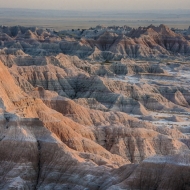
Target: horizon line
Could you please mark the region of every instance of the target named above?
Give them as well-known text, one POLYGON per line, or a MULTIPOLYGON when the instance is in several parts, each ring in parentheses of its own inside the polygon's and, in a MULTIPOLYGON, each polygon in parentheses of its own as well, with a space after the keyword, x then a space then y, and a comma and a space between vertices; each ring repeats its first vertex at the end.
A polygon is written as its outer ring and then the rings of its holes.
POLYGON ((108 10, 107 8, 106 10, 104 9, 78 9, 79 10, 75 9, 51 9, 47 8, 49 9, 43 8, 45 9, 39 8, 22 8, 14 7, 16 8, 12 7, 0 7, 0 9, 10 9, 25 10, 37 10, 41 11, 39 10, 46 11, 76 11, 81 12, 79 11, 84 11, 88 12, 93 11, 93 12, 100 11, 108 12, 113 11, 131 11, 133 12, 138 11, 142 12, 149 11, 163 11, 161 12, 168 11, 190 11, 190 9, 180 9, 182 8, 176 9, 143 9, 145 10, 141 9, 114 9, 116 10, 112 9, 108 10))

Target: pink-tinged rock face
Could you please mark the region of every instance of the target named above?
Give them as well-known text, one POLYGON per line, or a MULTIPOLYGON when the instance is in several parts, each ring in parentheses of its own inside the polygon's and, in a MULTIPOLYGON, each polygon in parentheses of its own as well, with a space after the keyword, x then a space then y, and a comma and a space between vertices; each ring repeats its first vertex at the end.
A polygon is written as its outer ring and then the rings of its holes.
POLYGON ((190 89, 189 84, 190 78, 189 57, 189 41, 184 37, 170 30, 167 26, 161 25, 157 27, 152 25, 148 27, 142 27, 125 32, 126 27, 121 28, 119 33, 117 27, 103 27, 82 31, 66 31, 56 32, 30 27, 0 27, 0 175, 0 189, 74 189, 78 190, 87 189, 94 190, 137 189, 166 189, 177 190, 190 188, 189 180, 190 168, 190 118, 190 89))

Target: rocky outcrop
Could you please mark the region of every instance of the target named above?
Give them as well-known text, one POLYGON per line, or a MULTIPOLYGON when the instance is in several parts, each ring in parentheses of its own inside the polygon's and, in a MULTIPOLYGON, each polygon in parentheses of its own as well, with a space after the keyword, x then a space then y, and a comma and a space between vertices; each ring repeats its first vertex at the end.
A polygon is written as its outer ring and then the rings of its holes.
POLYGON ((130 33, 121 33, 116 30, 110 31, 109 28, 99 29, 94 29, 94 34, 90 29, 85 31, 86 35, 79 31, 73 34, 73 31, 66 31, 56 32, 49 30, 45 30, 32 27, 27 28, 18 26, 12 27, 0 27, 0 46, 3 50, 1 54, 5 52, 9 54, 26 54, 40 56, 56 55, 59 53, 63 53, 69 55, 76 55, 81 58, 91 60, 120 60, 127 57, 134 58, 144 58, 169 57, 174 54, 189 55, 190 51, 190 44, 188 40, 180 34, 176 34, 165 25, 160 25, 158 28, 152 25, 147 27, 141 27, 131 30, 130 33), (18 52, 18 50, 22 50, 22 52, 18 52), (90 38, 88 34, 88 33, 90 33, 90 38))
POLYGON ((149 61, 124 59, 127 57, 139 57, 170 56, 174 53, 188 54, 189 42, 181 35, 175 33, 165 26, 156 27, 152 26, 139 28, 123 34, 115 29, 111 31, 105 28, 97 27, 94 36, 91 31, 78 31, 76 36, 71 37, 68 30, 65 36, 60 36, 62 33, 30 27, 0 27, 0 131, 0 189, 72 189, 76 190, 83 189, 101 190, 130 189, 189 189, 189 176, 190 170, 189 166, 190 150, 189 107, 190 103, 189 74, 189 63, 186 58, 182 61, 161 59, 149 61))
POLYGON ((160 157, 156 157, 150 158, 144 161, 136 170, 124 183, 129 185, 132 189, 149 189, 153 188, 162 189, 175 189, 173 190, 182 189, 188 189, 190 186, 188 176, 189 178, 189 153, 185 153, 183 154, 179 154, 175 156, 160 157), (152 171, 156 171, 153 175, 152 171), (178 173, 179 169, 182 172, 178 173), (176 180, 176 175, 178 175, 178 177, 176 180), (135 178, 133 181, 133 177, 135 178))

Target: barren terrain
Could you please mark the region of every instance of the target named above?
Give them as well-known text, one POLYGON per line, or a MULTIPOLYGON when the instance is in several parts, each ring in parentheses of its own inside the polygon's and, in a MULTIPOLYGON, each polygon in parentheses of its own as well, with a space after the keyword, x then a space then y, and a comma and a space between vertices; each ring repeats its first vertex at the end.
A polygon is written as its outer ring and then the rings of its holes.
POLYGON ((0 154, 0 189, 39 189, 105 190, 150 189, 169 190, 190 189, 190 52, 189 29, 184 34, 175 32, 165 25, 141 27, 136 29, 126 26, 119 27, 115 26, 111 27, 99 26, 84 30, 63 30, 59 31, 35 27, 13 26, 9 27, 5 26, 0 26, 0 154))

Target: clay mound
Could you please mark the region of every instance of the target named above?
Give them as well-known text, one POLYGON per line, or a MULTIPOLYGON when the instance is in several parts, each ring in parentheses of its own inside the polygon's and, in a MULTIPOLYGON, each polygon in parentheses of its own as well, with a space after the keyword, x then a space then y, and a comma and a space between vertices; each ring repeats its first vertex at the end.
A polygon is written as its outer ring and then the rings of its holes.
POLYGON ((34 97, 35 98, 39 98, 43 100, 44 101, 58 98, 62 99, 66 99, 64 97, 60 97, 56 92, 52 91, 45 90, 43 87, 39 86, 35 87, 37 88, 32 89, 32 92, 31 90, 30 95, 34 97))
POLYGON ((22 92, 18 86, 16 86, 14 81, 12 77, 7 69, 0 60, 0 92, 0 96, 3 101, 4 105, 5 106, 7 111, 13 111, 14 109, 14 102, 15 102, 21 99, 25 99, 24 98, 26 95, 22 92))
POLYGON ((156 27, 153 25, 151 25, 147 27, 139 27, 138 29, 134 29, 130 32, 129 36, 133 38, 138 38, 142 35, 156 36, 161 35, 166 36, 170 36, 174 37, 177 35, 165 25, 161 24, 160 26, 156 27))
POLYGON ((144 34, 145 35, 154 36, 159 34, 151 27, 149 27, 144 34))
POLYGON ((91 98, 81 98, 77 99, 74 99, 74 101, 78 104, 83 106, 87 108, 99 110, 103 111, 107 111, 108 109, 103 105, 96 100, 97 99, 91 98))
POLYGON ((156 27, 152 25, 147 28, 151 28, 159 34, 163 35, 164 36, 172 36, 173 37, 178 36, 170 29, 168 29, 170 28, 165 25, 162 24, 158 27, 156 27))
POLYGON ((129 34, 130 37, 135 38, 135 37, 138 38, 139 37, 146 32, 146 28, 144 27, 140 27, 137 29, 133 29, 129 34))
POLYGON ((114 33, 111 33, 106 31, 106 32, 99 37, 96 42, 96 46, 101 50, 106 51, 104 50, 109 50, 109 49, 115 40, 117 39, 118 35, 114 33))
POLYGON ((95 46, 93 52, 92 53, 88 58, 88 59, 93 60, 104 60, 103 56, 102 55, 102 51, 95 46))
POLYGON ((0 41, 12 41, 13 39, 8 35, 4 33, 0 33, 0 41))
POLYGON ((159 119, 157 119, 153 116, 151 115, 146 116, 142 117, 142 120, 153 121, 157 121, 159 119))
POLYGON ((165 97, 170 101, 177 105, 185 107, 188 107, 189 103, 187 102, 188 98, 186 101, 186 97, 185 93, 186 94, 185 92, 184 95, 182 94, 184 93, 178 90, 173 90, 169 88, 165 88, 167 89, 162 92, 162 93, 164 97, 165 97))
POLYGON ((187 31, 186 35, 190 35, 190 25, 187 31))
MULTIPOLYGON (((128 185, 133 189, 141 189, 141 188, 145 189, 156 188, 163 189, 167 188, 167 184, 166 177, 167 176, 171 184, 170 185, 170 189, 176 190, 181 189, 183 188, 184 184, 188 183, 190 174, 189 171, 190 171, 189 160, 189 152, 184 153, 186 154, 179 154, 172 156, 166 156, 160 157, 158 156, 148 159, 141 164, 129 178, 125 180, 120 184, 114 188, 118 187, 122 188, 122 185, 126 186, 128 185), (180 179, 176 180, 176 175, 178 175, 179 171, 182 171, 183 179, 180 179), (141 184, 142 180, 145 183, 141 184), (155 173, 151 171, 156 171, 156 173, 155 173), (178 162, 175 161, 178 160, 178 162)), ((189 188, 189 185, 187 185, 186 188, 189 188)))
POLYGON ((181 122, 185 121, 181 118, 174 115, 174 116, 166 118, 166 120, 174 122, 181 122))
POLYGON ((149 111, 144 107, 145 106, 141 104, 143 103, 139 103, 139 109, 137 110, 138 109, 134 107, 134 110, 132 112, 133 114, 142 115, 148 115, 149 113, 149 111))
POLYGON ((183 106, 186 106, 184 107, 188 106, 188 103, 181 92, 180 91, 176 91, 173 98, 173 102, 176 104, 183 106))
POLYGON ((37 34, 35 34, 30 30, 29 30, 25 33, 25 37, 24 35, 25 39, 29 39, 36 40, 39 38, 35 35, 37 34))

